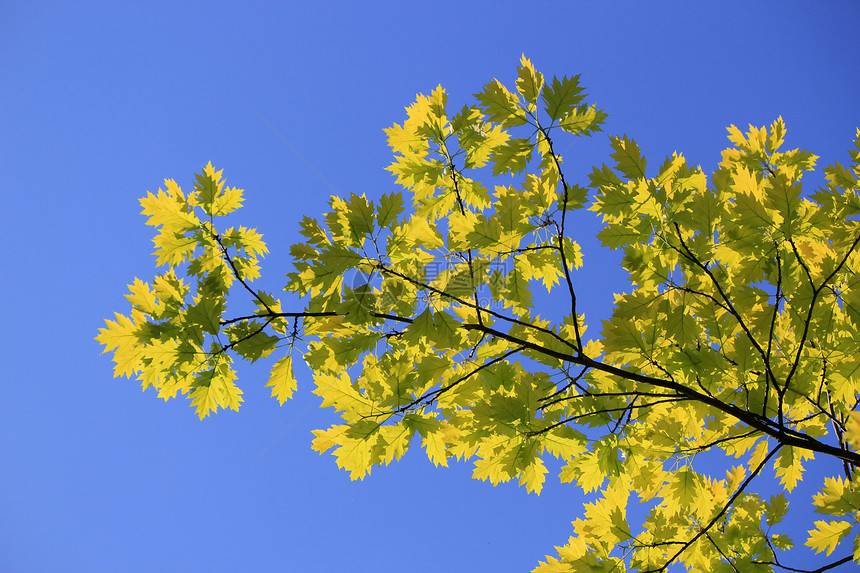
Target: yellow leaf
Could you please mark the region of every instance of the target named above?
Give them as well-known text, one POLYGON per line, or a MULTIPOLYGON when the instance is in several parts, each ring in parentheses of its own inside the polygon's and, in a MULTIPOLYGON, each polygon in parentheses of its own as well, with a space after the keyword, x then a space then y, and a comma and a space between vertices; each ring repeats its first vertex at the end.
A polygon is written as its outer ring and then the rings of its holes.
POLYGON ((727 129, 728 133, 729 133, 728 138, 736 147, 740 147, 746 144, 746 139, 740 129, 734 125, 730 125, 727 129))
POLYGON ((114 377, 124 376, 129 377, 139 370, 141 360, 142 350, 138 343, 138 335, 139 323, 146 321, 142 312, 133 310, 130 318, 115 312, 116 321, 105 320, 107 328, 99 329, 99 334, 95 339, 105 347, 103 353, 113 350, 115 366, 114 377))
POLYGON ((667 509, 670 514, 687 514, 689 508, 696 503, 701 492, 701 486, 697 475, 686 466, 674 472, 670 477, 668 488, 664 503, 667 509))
POLYGON ((456 436, 457 432, 448 421, 436 420, 431 414, 406 414, 404 424, 418 432, 422 437, 422 444, 429 459, 437 466, 441 465, 447 468, 448 464, 447 459, 449 454, 447 450, 447 443, 456 436))
POLYGON ((735 466, 726 472, 726 487, 728 491, 735 491, 740 485, 746 477, 746 469, 742 466, 735 466))
POLYGON ((341 438, 349 427, 348 425, 335 425, 326 430, 313 430, 312 433, 315 437, 312 443, 312 449, 322 454, 332 448, 336 447, 339 443, 341 438))
POLYGON ((235 374, 226 362, 221 362, 212 370, 201 373, 195 380, 195 384, 200 384, 191 391, 190 396, 192 402, 191 406, 196 408, 196 412, 201 420, 219 407, 237 410, 243 401, 242 392, 233 382, 235 374))
POLYGON ((417 149, 426 145, 426 140, 410 130, 406 129, 406 122, 402 127, 396 123, 390 128, 384 128, 386 134, 388 143, 394 153, 404 155, 412 154, 417 149))
POLYGON ((343 425, 333 426, 327 430, 313 430, 315 438, 312 447, 315 451, 322 453, 331 448, 336 448, 334 453, 338 467, 349 471, 351 480, 363 479, 369 473, 372 466, 371 451, 375 445, 374 439, 380 426, 371 420, 366 419, 349 425, 343 425))
POLYGON ((226 188, 223 193, 215 198, 212 208, 212 214, 219 216, 227 215, 238 209, 242 206, 243 198, 243 190, 236 188, 226 188))
POLYGON ((292 371, 292 356, 288 354, 276 362, 271 371, 269 380, 265 387, 272 387, 271 396, 277 398, 281 406, 290 398, 297 387, 297 383, 292 371))
POLYGON ((160 311, 163 305, 157 299, 154 292, 150 288, 149 284, 142 281, 136 277, 134 283, 129 286, 130 294, 125 295, 128 301, 136 308, 150 315, 157 315, 160 311))
POLYGON ((815 521, 816 528, 809 532, 809 538, 805 543, 805 545, 814 549, 816 553, 824 551, 826 555, 830 555, 842 539, 850 532, 852 525, 850 522, 840 521, 815 521))
POLYGON ((193 237, 187 237, 184 233, 170 231, 170 230, 163 229, 152 241, 156 248, 154 253, 157 257, 157 264, 162 265, 166 264, 173 265, 178 265, 191 258, 197 245, 197 240, 193 237))
POLYGON ((860 412, 851 412, 849 415, 849 419, 846 426, 846 433, 845 431, 846 440, 853 446, 858 449, 860 449, 860 412))
MULTIPOLYGON (((179 393, 184 394, 189 393, 193 388, 193 384, 195 380, 195 376, 193 372, 176 372, 166 374, 160 377, 156 380, 149 380, 149 382, 159 390, 157 396, 166 402, 168 399, 173 398, 179 393)), ((146 372, 151 372, 148 368, 146 372)))
POLYGON ((768 153, 773 153, 783 144, 786 131, 785 123, 781 115, 774 121, 770 128, 770 133, 767 138, 767 149, 768 153))
POLYGON ((336 411, 341 412, 344 419, 348 422, 352 423, 378 412, 375 408, 373 402, 364 396, 355 389, 348 373, 344 371, 338 374, 316 373, 314 377, 316 385, 313 393, 324 399, 320 408, 335 407, 336 411))
POLYGON ((625 517, 625 512, 629 496, 629 484, 624 480, 612 480, 605 492, 604 497, 591 504, 585 504, 585 527, 592 536, 602 541, 616 543, 625 541, 631 538, 631 533, 625 517))
POLYGON ((548 471, 539 455, 535 454, 529 463, 522 470, 519 482, 519 485, 525 485, 528 493, 534 492, 539 495, 542 489, 542 486, 545 480, 545 475, 548 471))
POLYGON ((780 477, 780 480, 786 491, 791 492, 800 480, 801 481, 804 469, 802 463, 804 459, 813 459, 814 453, 806 449, 785 446, 780 451, 774 465, 776 472, 776 476, 780 477))
POLYGON ((813 496, 813 504, 816 512, 834 516, 843 516, 850 515, 860 512, 860 488, 853 487, 851 481, 837 477, 827 477, 824 481, 824 485, 821 491, 813 496))
POLYGON ((543 75, 535 70, 533 65, 523 53, 521 60, 521 64, 519 68, 519 77, 516 82, 517 88, 519 92, 529 104, 535 104, 543 86, 543 75))
POLYGON ((435 225, 431 226, 426 218, 413 218, 406 223, 403 227, 403 234, 411 244, 413 248, 418 246, 422 246, 428 249, 433 249, 441 247, 443 243, 438 231, 435 229, 435 225))
POLYGON ((182 232, 200 226, 200 222, 196 215, 187 208, 187 204, 178 187, 168 186, 168 190, 175 189, 177 197, 170 192, 166 193, 159 188, 157 194, 147 193, 146 197, 140 199, 139 203, 143 208, 142 214, 149 217, 146 224, 152 226, 161 226, 172 231, 182 232))
POLYGON ((860 564, 860 534, 855 536, 853 546, 853 558, 854 562, 860 564))
POLYGON ((391 462, 400 459, 408 449, 409 443, 413 433, 405 429, 403 425, 390 425, 380 426, 378 430, 378 439, 372 460, 372 464, 381 462, 387 465, 391 462))
POLYGON ((448 467, 447 455, 447 448, 443 431, 433 431, 425 434, 422 440, 422 447, 424 447, 428 457, 432 461, 435 466, 439 466, 448 467))
POLYGON ((764 460, 768 453, 769 447, 767 440, 762 440, 756 444, 753 450, 748 463, 748 469, 751 471, 759 465, 764 460))
POLYGON ((200 200, 201 204, 208 213, 212 213, 211 209, 217 197, 222 193, 224 184, 222 180, 222 175, 223 171, 216 171, 210 160, 203 169, 203 173, 194 175, 196 179, 195 190, 197 195, 200 200))
POLYGON ((562 470, 560 477, 561 483, 570 482, 576 480, 580 487, 587 493, 598 489, 604 481, 606 475, 601 467, 597 456, 595 452, 589 452, 569 461, 562 470))
POLYGON ((740 168, 734 175, 733 179, 735 192, 739 194, 746 194, 754 198, 758 201, 763 201, 764 197, 763 192, 755 174, 745 168, 740 168))

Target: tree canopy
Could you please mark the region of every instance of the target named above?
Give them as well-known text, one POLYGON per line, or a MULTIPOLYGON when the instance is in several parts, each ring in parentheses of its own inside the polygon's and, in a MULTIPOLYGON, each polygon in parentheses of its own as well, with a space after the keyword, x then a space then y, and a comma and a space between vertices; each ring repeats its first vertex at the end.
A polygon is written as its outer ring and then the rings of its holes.
POLYGON ((130 313, 108 320, 96 339, 114 354, 116 376, 135 377, 165 400, 185 394, 201 419, 222 408, 238 409, 243 400, 232 361, 276 357, 268 383, 273 397, 285 403, 297 388, 292 362, 302 359, 311 369, 322 408, 335 407, 341 423, 314 432, 313 449, 333 452, 337 465, 357 480, 420 445, 434 465, 472 459, 475 477, 496 484, 514 479, 538 495, 545 481, 547 455, 562 460, 559 478, 596 495, 574 522, 571 539, 535 568, 538 573, 577 571, 663 571, 675 563, 700 571, 791 571, 791 548, 801 544, 823 553, 822 565, 860 562, 860 491, 856 469, 860 461, 860 248, 860 129, 847 167, 835 162, 824 168, 826 183, 812 192, 802 182, 819 160, 810 150, 784 150, 786 127, 781 117, 767 127, 728 128, 730 146, 710 176, 677 153, 651 168, 633 139, 611 136, 611 162, 592 169, 584 186, 565 170, 558 141, 594 135, 608 116, 586 98, 578 76, 547 79, 523 56, 512 88, 494 79, 475 95, 475 103, 451 110, 442 86, 415 99, 402 123, 386 129, 398 190, 376 197, 331 197, 329 213, 300 221, 303 242, 290 247, 295 269, 287 275, 290 309, 271 293, 252 287, 267 248, 256 228, 226 227, 223 219, 241 207, 245 195, 209 163, 197 176, 192 190, 183 191, 173 179, 139 201, 155 234, 157 264, 167 268, 148 283, 137 279, 129 286, 130 313), (632 289, 615 297, 612 317, 595 333, 581 313, 573 271, 584 264, 571 213, 588 208, 604 221, 598 237, 605 247, 622 250, 632 289), (822 519, 808 523, 808 539, 791 539, 784 531, 785 520, 809 507, 809 500, 788 500, 810 463, 833 473, 810 502, 822 519), (760 484, 775 476, 783 490, 775 494, 760 484), (644 522, 631 522, 630 508, 644 508, 644 522), (535 302, 542 298, 552 302, 542 317, 535 302))

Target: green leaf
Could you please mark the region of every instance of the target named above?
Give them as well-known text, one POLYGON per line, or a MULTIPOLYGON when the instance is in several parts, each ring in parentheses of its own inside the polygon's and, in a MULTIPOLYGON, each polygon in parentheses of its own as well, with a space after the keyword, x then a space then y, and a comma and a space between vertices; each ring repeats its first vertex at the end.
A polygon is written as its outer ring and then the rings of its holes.
POLYGON ((766 503, 765 516, 767 525, 772 527, 772 526, 782 522, 784 517, 787 515, 789 506, 788 501, 783 493, 779 493, 770 497, 770 500, 766 503))
POLYGON ((524 169, 531 158, 534 146, 530 140, 526 139, 517 138, 511 140, 507 143, 494 148, 491 157, 493 164, 493 174, 498 175, 504 173, 509 173, 513 174, 521 172, 524 169))
POLYGON ((804 459, 813 459, 813 453, 808 450, 787 446, 781 449, 774 465, 776 473, 787 492, 791 492, 801 480, 804 469, 802 464, 804 459))
POLYGON ((849 190, 860 189, 860 181, 856 172, 856 168, 853 170, 845 168, 837 162, 834 163, 824 169, 827 181, 834 186, 842 189, 849 190))
POLYGON ((224 183, 221 178, 223 171, 216 171, 210 161, 203 169, 203 173, 196 175, 195 191, 200 199, 205 210, 210 213, 217 197, 221 195, 224 183))
POLYGON ((558 125, 565 131, 577 135, 588 135, 594 132, 600 131, 600 126, 609 115, 600 110, 593 106, 580 106, 572 110, 563 117, 558 125))
POLYGON ((234 384, 235 374, 226 362, 221 362, 213 369, 200 373, 195 380, 194 387, 189 396, 192 401, 191 406, 196 408, 196 412, 201 420, 220 407, 238 410, 239 406, 243 401, 242 396, 242 391, 234 384))
POLYGON ((505 127, 515 127, 526 123, 525 115, 521 108, 517 97, 498 81, 494 80, 484 86, 484 90, 474 95, 481 105, 483 112, 487 114, 491 121, 501 124, 505 127))
POLYGON ((578 185, 571 185, 558 191, 558 205, 560 209, 571 211, 583 207, 587 199, 588 193, 588 189, 578 185))
POLYGON ((543 98, 547 115, 553 120, 560 120, 578 105, 582 102, 585 96, 581 95, 584 89, 579 86, 580 75, 569 78, 566 76, 561 79, 553 78, 552 82, 545 87, 542 93, 543 98))
POLYGON ((360 238, 372 232, 374 226, 375 214, 371 204, 366 199, 364 195, 359 196, 353 193, 348 204, 348 210, 346 215, 348 220, 352 236, 356 238, 360 238))
POLYGON ((384 228, 388 227, 396 223, 398 217, 403 211, 403 198, 401 194, 397 193, 390 193, 381 195, 379 204, 377 208, 377 220, 379 227, 384 228))
POLYGON ((535 70, 531 62, 523 55, 521 59, 521 64, 518 70, 519 77, 516 82, 517 88, 519 92, 528 103, 535 104, 543 86, 543 75, 535 70))
POLYGON ((190 324, 194 324, 199 325, 207 334, 217 334, 220 330, 220 320, 225 308, 225 304, 224 300, 221 296, 213 295, 201 297, 196 304, 188 308, 185 315, 190 324))
POLYGON ((256 321, 244 321, 231 326, 227 331, 229 338, 234 350, 247 360, 253 362, 270 354, 274 351, 280 338, 270 335, 263 330, 265 325, 256 321))
POLYGON ((504 287, 501 294, 504 298, 504 304, 506 308, 511 306, 516 309, 526 309, 531 307, 533 298, 529 288, 528 283, 521 270, 515 268, 507 274, 504 287))
POLYGON ((642 155, 636 143, 625 135, 622 137, 610 137, 611 146, 614 151, 611 155, 616 162, 616 168, 627 177, 634 180, 647 177, 645 176, 646 161, 642 155))

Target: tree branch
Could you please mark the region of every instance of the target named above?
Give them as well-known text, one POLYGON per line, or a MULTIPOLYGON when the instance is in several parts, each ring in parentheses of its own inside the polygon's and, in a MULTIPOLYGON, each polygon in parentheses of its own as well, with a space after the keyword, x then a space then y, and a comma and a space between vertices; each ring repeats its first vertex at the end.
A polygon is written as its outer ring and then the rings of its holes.
POLYGON ((560 166, 560 162, 553 148, 552 142, 546 130, 538 124, 538 128, 545 139, 549 149, 549 153, 552 159, 562 184, 563 192, 563 201, 561 207, 561 225, 557 232, 557 247, 560 254, 561 262, 569 294, 571 305, 571 315, 573 322, 576 346, 581 353, 582 347, 583 349, 576 308, 576 298, 569 267, 564 250, 564 243, 568 196, 570 188, 567 184, 560 166))
POLYGON ((573 355, 553 350, 518 338, 486 326, 474 324, 463 324, 466 330, 478 330, 548 356, 618 376, 630 381, 673 390, 692 400, 706 404, 727 414, 777 440, 779 444, 792 446, 832 456, 845 461, 854 466, 860 466, 860 455, 852 451, 848 451, 820 442, 801 432, 779 425, 767 418, 724 402, 676 382, 625 371, 620 368, 591 359, 581 354, 573 355))
POLYGON ((749 484, 760 472, 769 459, 779 451, 782 445, 777 445, 758 465, 748 478, 740 485, 736 491, 723 507, 721 511, 715 516, 711 520, 705 527, 701 528, 695 536, 683 544, 683 545, 661 568, 644 571, 641 573, 658 573, 666 570, 674 561, 678 557, 697 540, 708 532, 713 526, 733 505, 735 501, 744 491, 749 484))

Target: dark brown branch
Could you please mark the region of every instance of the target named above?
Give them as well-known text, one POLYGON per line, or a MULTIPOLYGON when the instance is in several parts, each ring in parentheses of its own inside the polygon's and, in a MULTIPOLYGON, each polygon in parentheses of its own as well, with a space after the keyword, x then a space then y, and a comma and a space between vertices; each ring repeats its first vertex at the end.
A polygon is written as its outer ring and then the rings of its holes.
MULTIPOLYGON (((219 321, 222 326, 245 320, 249 320, 257 318, 264 318, 268 317, 275 318, 294 318, 317 317, 325 317, 344 316, 341 314, 333 311, 321 312, 272 312, 274 311, 263 314, 257 314, 237 317, 227 320, 219 321)), ((382 313, 370 313, 371 317, 411 324, 413 320, 408 318, 382 313)))
POLYGON ((772 383, 776 386, 776 378, 771 369, 765 352, 757 341, 741 316, 736 310, 732 304, 730 299, 723 289, 721 285, 708 266, 700 261, 692 252, 682 238, 679 225, 674 223, 677 237, 686 254, 682 253, 675 247, 675 250, 700 269, 709 277, 712 283, 723 300, 727 309, 737 322, 761 357, 764 363, 765 370, 772 383))
POLYGON ((720 555, 729 565, 736 573, 740 573, 737 568, 731 560, 722 550, 708 532, 705 532, 704 534, 707 540, 710 542, 720 555))
POLYGON ((564 249, 565 228, 566 222, 567 206, 570 188, 565 179, 561 169, 560 162, 555 152, 550 138, 547 132, 542 126, 538 125, 538 128, 548 144, 549 151, 562 184, 563 192, 563 201, 560 207, 561 211, 561 225, 557 232, 558 249, 570 298, 571 308, 571 315, 573 322, 576 345, 580 352, 583 349, 576 307, 576 298, 569 267, 564 249))
MULTIPOLYGON (((776 320, 779 313, 779 306, 782 299, 782 293, 781 289, 782 283, 782 265, 778 247, 776 248, 777 280, 775 298, 769 331, 766 358, 766 365, 770 364, 775 328, 776 320)), ((770 379, 765 375, 765 387, 763 399, 762 415, 767 417, 767 409, 770 392, 770 379)), ((778 408, 777 408, 780 426, 783 424, 783 394, 779 393, 778 387, 776 389, 778 397, 778 408)))
MULTIPOLYGON (((659 400, 643 404, 636 405, 632 402, 621 407, 600 409, 569 417, 554 423, 544 428, 528 432, 525 436, 533 437, 547 432, 555 428, 580 419, 602 414, 608 414, 616 412, 627 412, 633 409, 640 409, 666 403, 672 403, 687 400, 683 397, 677 397, 664 400, 659 400)), ((623 415, 619 419, 623 419, 623 415)))
MULTIPOLYGON (((840 447, 841 448, 847 450, 847 445, 844 438, 844 424, 837 421, 835 412, 829 390, 827 394, 828 400, 828 404, 831 417, 831 424, 837 437, 837 441, 840 447)), ((852 467, 848 465, 844 460, 843 463, 843 468, 846 478, 851 482, 853 475, 852 467)))
POLYGON ((215 354, 222 354, 233 348, 239 344, 248 340, 259 334, 271 323, 272 319, 269 319, 252 332, 224 346, 221 346, 221 349, 215 354))
POLYGON ((269 312, 265 314, 257 314, 237 317, 230 319, 220 321, 220 325, 224 326, 245 320, 249 320, 269 317, 273 319, 276 318, 294 318, 313 317, 336 316, 339 314, 335 312, 291 312, 281 313, 269 312))
MULTIPOLYGON (((542 405, 537 408, 541 409, 545 409, 556 404, 567 401, 572 400, 590 398, 620 397, 653 397, 676 398, 687 398, 679 394, 666 394, 651 392, 645 392, 634 390, 627 392, 593 393, 586 391, 585 393, 562 397, 542 405)), ((537 400, 539 401, 548 399, 558 394, 558 392, 550 396, 537 400)))
POLYGON ((422 404, 430 402, 447 392, 462 382, 486 368, 505 360, 512 355, 524 349, 520 347, 507 352, 488 362, 484 363, 468 373, 460 377, 454 381, 444 386, 420 396, 408 404, 395 409, 392 413, 402 413, 422 404))
POLYGON ((777 424, 769 419, 727 403, 678 383, 649 376, 626 371, 620 368, 591 359, 583 355, 572 355, 546 348, 485 326, 474 324, 463 324, 466 330, 478 330, 548 356, 611 374, 638 383, 674 390, 692 400, 701 402, 727 414, 775 439, 782 445, 788 445, 832 456, 856 466, 860 466, 860 455, 852 451, 848 451, 820 442, 801 432, 777 424))
POLYGON ((235 277, 246 290, 268 311, 271 312, 271 309, 265 301, 255 292, 250 287, 245 281, 236 267, 234 262, 230 256, 219 235, 212 232, 212 236, 217 243, 225 259, 231 268, 235 277))
MULTIPOLYGON (((475 288, 476 282, 474 274, 474 270, 472 250, 470 249, 466 251, 466 256, 471 284, 473 291, 473 296, 478 322, 483 323, 481 314, 477 289, 475 288)), ((457 202, 460 209, 461 215, 465 215, 466 209, 460 191, 457 177, 457 173, 452 160, 448 153, 447 147, 445 147, 445 156, 448 162, 448 168, 451 173, 451 177, 457 202)))
MULTIPOLYGON (((577 352, 581 350, 548 328, 545 328, 514 318, 499 313, 465 300, 457 296, 438 289, 415 279, 397 271, 384 266, 380 261, 374 267, 384 272, 396 276, 424 290, 427 290, 444 298, 450 299, 462 305, 487 314, 503 321, 539 331, 550 336, 566 346, 577 352)), ((484 326, 480 324, 477 326, 484 326)))
POLYGON ((675 453, 684 453, 705 451, 719 444, 741 439, 757 434, 758 430, 753 430, 739 435, 722 438, 698 446, 687 448, 677 448, 675 453))
MULTIPOLYGON (((708 299, 714 303, 714 305, 719 307, 731 314, 731 309, 724 304, 718 300, 712 295, 695 290, 688 287, 677 285, 673 283, 669 283, 669 285, 672 289, 704 297, 708 299)), ((675 247, 671 247, 675 250, 678 251, 675 247)))
POLYGON ((858 234, 840 262, 824 280, 820 286, 816 288, 813 283, 808 270, 800 257, 799 253, 791 239, 789 241, 799 261, 806 271, 810 282, 810 287, 813 288, 813 294, 806 320, 804 322, 804 329, 798 347, 794 362, 790 371, 786 377, 783 394, 787 389, 791 380, 799 365, 802 352, 806 343, 813 312, 818 296, 823 288, 834 278, 844 265, 860 241, 860 234, 858 234))
POLYGON ((832 563, 823 566, 814 570, 798 569, 783 565, 776 561, 751 561, 755 564, 772 565, 791 572, 800 573, 822 573, 825 571, 832 569, 841 565, 852 561, 853 557, 849 555, 832 563))
POLYGON ((700 529, 698 533, 686 542, 683 545, 664 565, 659 568, 641 572, 644 573, 658 573, 664 571, 689 547, 703 535, 707 533, 728 510, 733 505, 735 500, 744 492, 746 488, 751 482, 761 471, 765 465, 780 449, 782 445, 777 445, 758 465, 748 478, 742 483, 717 515, 715 515, 707 525, 700 529))
MULTIPOLYGON (((562 387, 558 389, 552 394, 538 399, 539 402, 548 401, 565 392, 573 386, 584 376, 588 369, 583 367, 575 377, 571 377, 569 373, 565 369, 564 373, 569 382, 562 387)), ((556 402, 550 402, 552 403, 545 404, 541 407, 546 407, 556 402)))

